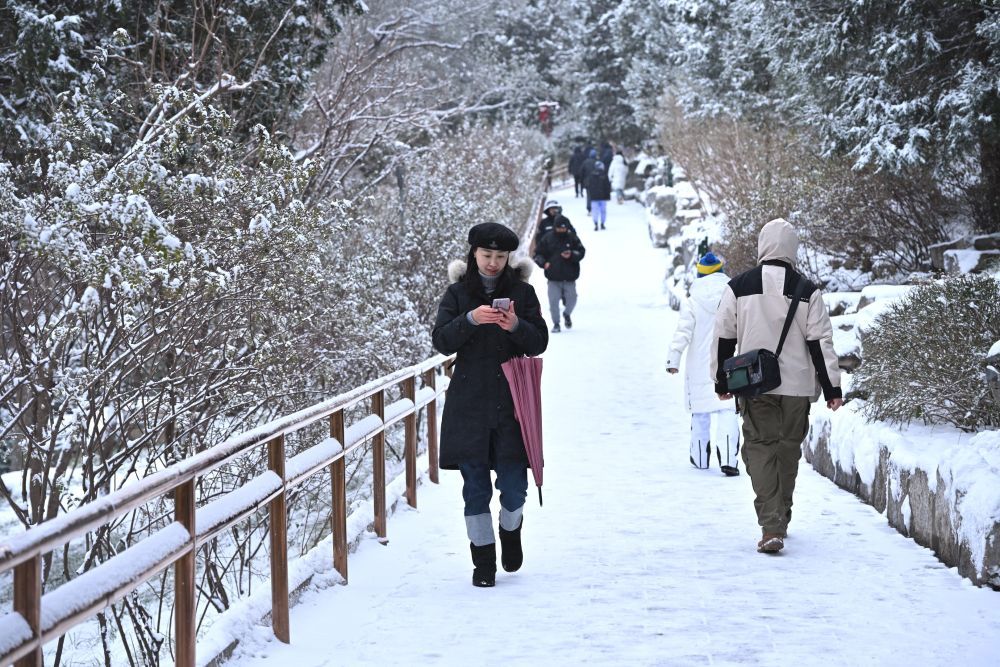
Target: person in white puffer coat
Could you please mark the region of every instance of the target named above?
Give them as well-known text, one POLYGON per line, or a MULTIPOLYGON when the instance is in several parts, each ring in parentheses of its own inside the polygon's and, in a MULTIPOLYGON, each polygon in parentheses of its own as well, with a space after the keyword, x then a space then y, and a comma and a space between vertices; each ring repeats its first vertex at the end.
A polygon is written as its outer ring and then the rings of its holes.
POLYGON ((620 150, 614 157, 611 162, 608 169, 608 175, 613 193, 616 197, 619 204, 622 204, 624 200, 624 190, 628 173, 628 167, 626 163, 622 152, 620 150))
POLYGON ((697 262, 698 277, 691 286, 689 298, 682 303, 679 322, 671 344, 666 364, 668 373, 677 374, 681 357, 687 349, 685 376, 685 401, 687 409, 692 413, 690 448, 690 461, 697 469, 709 469, 713 445, 721 471, 728 476, 739 475, 740 430, 733 399, 719 401, 710 371, 712 342, 716 312, 723 293, 729 282, 729 277, 722 272, 723 262, 709 251, 697 262))

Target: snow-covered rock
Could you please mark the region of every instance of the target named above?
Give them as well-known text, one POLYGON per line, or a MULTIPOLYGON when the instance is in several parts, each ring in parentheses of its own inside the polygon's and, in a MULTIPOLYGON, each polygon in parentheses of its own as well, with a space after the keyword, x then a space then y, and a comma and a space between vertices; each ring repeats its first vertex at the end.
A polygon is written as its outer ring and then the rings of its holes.
POLYGON ((900 532, 934 551, 940 559, 977 584, 1000 588, 1000 431, 992 430, 969 435, 951 427, 910 426, 902 428, 878 422, 867 423, 861 412, 861 401, 853 401, 834 414, 822 406, 814 413, 809 435, 803 445, 806 460, 818 471, 841 487, 854 493, 886 516, 888 522, 900 532))
POLYGON ((822 296, 831 317, 849 314, 856 313, 862 296, 862 292, 824 292, 822 296))
POLYGON ((861 343, 856 330, 857 313, 843 315, 831 316, 831 322, 833 329, 833 342, 834 350, 838 357, 840 368, 853 372, 862 362, 861 343))
POLYGON ((991 347, 986 356, 987 367, 986 368, 986 380, 989 391, 994 401, 1000 404, 1000 341, 996 341, 991 347))
POLYGON ((944 251, 943 256, 944 270, 950 274, 982 273, 1000 264, 1000 250, 979 250, 967 248, 965 249, 953 249, 944 251))
POLYGON ((975 236, 965 236, 929 246, 928 250, 931 258, 931 265, 933 269, 950 273, 958 273, 981 272, 987 270, 991 263, 996 263, 1000 258, 993 252, 1000 252, 1000 233, 975 236), (987 253, 982 255, 977 253, 987 253))

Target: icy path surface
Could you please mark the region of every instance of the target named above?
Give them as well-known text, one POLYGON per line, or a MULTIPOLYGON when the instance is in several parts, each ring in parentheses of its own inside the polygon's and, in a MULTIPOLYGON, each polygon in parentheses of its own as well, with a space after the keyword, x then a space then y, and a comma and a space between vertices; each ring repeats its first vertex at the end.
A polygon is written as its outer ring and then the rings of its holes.
MULTIPOLYGON (((681 376, 669 377, 662 367, 676 319, 660 289, 668 256, 649 244, 641 206, 609 204, 608 231, 593 232, 581 200, 564 190, 556 193, 587 247, 572 330, 552 335, 544 366, 546 460, 543 508, 531 484, 524 523, 525 564, 518 573, 499 572, 495 589, 474 588, 462 513, 460 474, 443 470, 441 485, 421 484, 417 511, 404 508, 388 521, 388 545, 367 538, 349 560, 350 585, 310 589, 291 613, 291 646, 276 642, 267 627, 249 629, 230 665, 338 666, 343 665, 996 665, 1000 651, 1000 593, 976 588, 937 561, 932 553, 896 533, 877 512, 801 464, 790 536, 781 556, 766 556, 754 551, 758 535, 748 477, 726 478, 716 468, 701 472, 689 466, 687 450, 689 419, 681 399, 681 376)), ((547 314, 545 282, 539 270, 532 279, 547 314)))

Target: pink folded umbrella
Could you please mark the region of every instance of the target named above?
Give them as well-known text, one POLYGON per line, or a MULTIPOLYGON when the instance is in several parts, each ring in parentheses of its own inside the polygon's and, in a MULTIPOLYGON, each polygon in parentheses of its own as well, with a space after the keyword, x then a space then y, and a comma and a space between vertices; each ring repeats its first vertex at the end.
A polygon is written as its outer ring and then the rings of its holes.
POLYGON ((515 411, 515 417, 519 423, 526 452, 538 492, 540 507, 542 503, 543 455, 541 395, 541 383, 542 359, 535 357, 514 357, 501 365, 511 390, 515 411))

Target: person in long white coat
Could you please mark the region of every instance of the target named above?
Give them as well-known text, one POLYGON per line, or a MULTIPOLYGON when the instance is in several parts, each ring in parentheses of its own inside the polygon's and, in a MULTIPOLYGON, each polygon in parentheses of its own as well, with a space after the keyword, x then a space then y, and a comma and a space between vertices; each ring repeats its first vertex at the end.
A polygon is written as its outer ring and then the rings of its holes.
POLYGON ((615 195, 619 204, 623 203, 624 199, 624 190, 628 173, 628 167, 625 162, 623 154, 619 151, 614 157, 609 165, 608 174, 612 191, 615 195))
POLYGON ((678 373, 681 357, 687 349, 684 387, 686 408, 692 413, 690 448, 690 462, 698 469, 709 469, 713 445, 721 471, 728 476, 739 475, 740 431, 733 399, 719 400, 710 369, 712 341, 716 311, 729 279, 722 270, 724 263, 709 251, 696 264, 698 276, 690 288, 690 296, 682 303, 679 322, 671 344, 666 365, 667 371, 672 374, 678 373))

